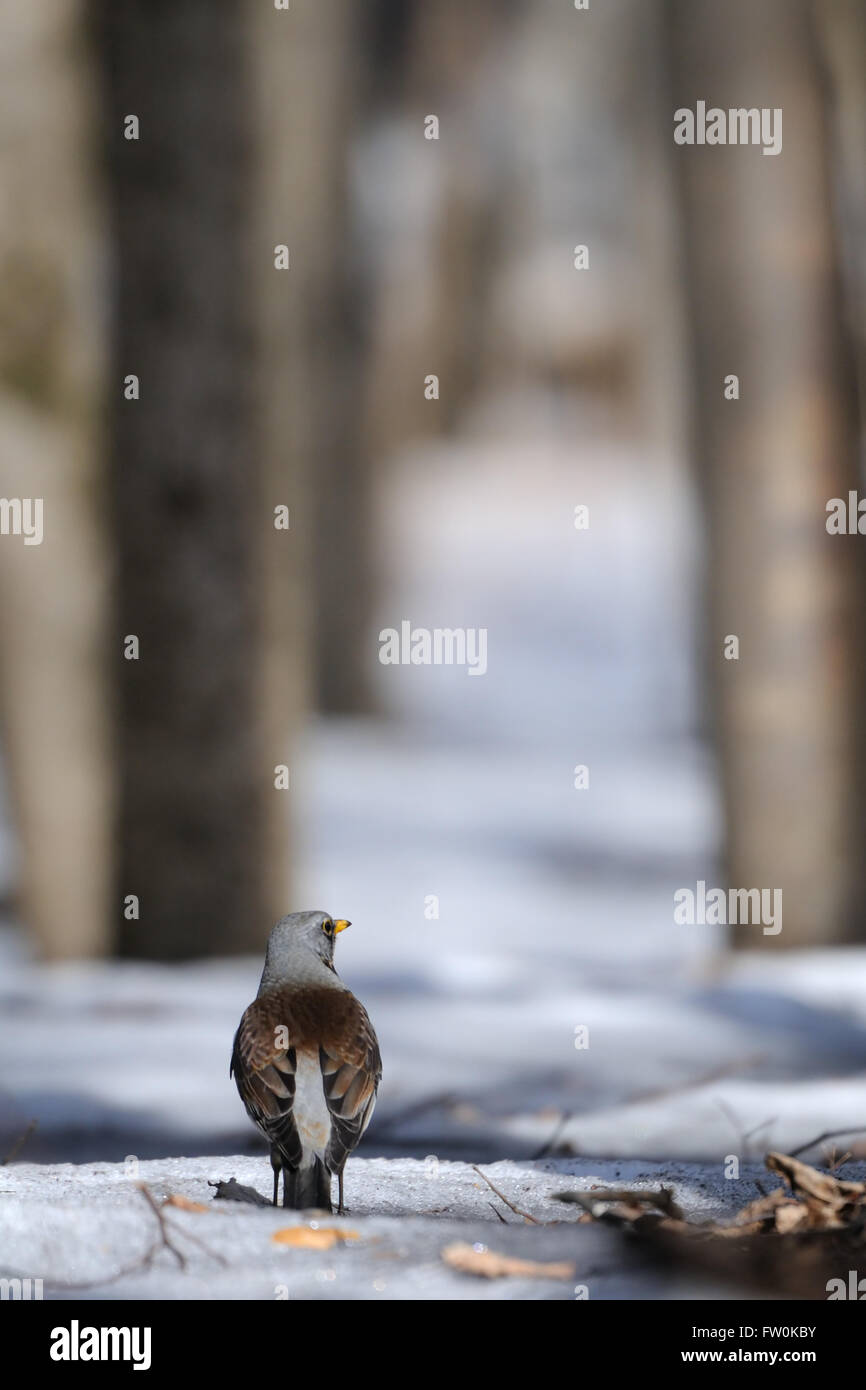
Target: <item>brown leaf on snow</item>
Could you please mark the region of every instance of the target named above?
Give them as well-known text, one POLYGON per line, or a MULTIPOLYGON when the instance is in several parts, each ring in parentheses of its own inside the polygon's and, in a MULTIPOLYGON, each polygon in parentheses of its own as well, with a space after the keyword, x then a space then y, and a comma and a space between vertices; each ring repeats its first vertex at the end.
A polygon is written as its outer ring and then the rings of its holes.
POLYGON ((171 1194, 164 1199, 162 1206, 169 1206, 188 1211, 199 1212, 205 1212, 211 1209, 209 1205, 198 1202, 186 1197, 181 1194, 171 1194))
POLYGON ((504 1277, 526 1277, 552 1279, 570 1279, 574 1277, 576 1267, 570 1262, 543 1263, 513 1257, 487 1249, 477 1249, 468 1243, 456 1242, 444 1248, 441 1253, 442 1260, 451 1267, 461 1272, 490 1279, 504 1277))
POLYGON ((294 1226, 279 1229, 271 1237, 273 1242, 297 1248, 320 1250, 327 1250, 340 1243, 359 1239, 359 1233, 353 1230, 324 1227, 313 1228, 306 1226, 294 1226))

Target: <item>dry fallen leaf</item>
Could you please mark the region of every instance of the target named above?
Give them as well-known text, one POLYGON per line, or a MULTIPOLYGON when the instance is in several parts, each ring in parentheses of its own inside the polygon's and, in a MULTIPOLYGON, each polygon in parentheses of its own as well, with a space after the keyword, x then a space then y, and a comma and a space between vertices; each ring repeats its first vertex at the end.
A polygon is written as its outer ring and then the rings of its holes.
POLYGON ((303 1226, 280 1228, 271 1237, 272 1241, 297 1248, 320 1250, 327 1250, 341 1242, 360 1239, 359 1233, 352 1230, 329 1227, 314 1228, 303 1226))
POLYGON ((188 1198, 180 1194, 170 1194, 164 1201, 162 1205, 175 1207, 186 1211, 205 1212, 212 1209, 209 1205, 198 1202, 188 1198))
POLYGON ((866 1195, 866 1183, 843 1181, 815 1169, 790 1156, 776 1152, 769 1152, 764 1159, 768 1169, 781 1175, 795 1193, 837 1206, 863 1199, 866 1195))
POLYGON ((797 1202, 786 1202, 778 1205, 775 1209, 775 1230, 780 1234, 788 1234, 807 1224, 809 1219, 809 1209, 805 1204, 797 1202))
POLYGON ((575 1267, 571 1262, 544 1263, 516 1258, 486 1249, 477 1249, 468 1243, 456 1242, 446 1247, 441 1253, 442 1260, 451 1267, 465 1273, 487 1278, 512 1277, 527 1277, 557 1279, 570 1279, 574 1277, 575 1267))

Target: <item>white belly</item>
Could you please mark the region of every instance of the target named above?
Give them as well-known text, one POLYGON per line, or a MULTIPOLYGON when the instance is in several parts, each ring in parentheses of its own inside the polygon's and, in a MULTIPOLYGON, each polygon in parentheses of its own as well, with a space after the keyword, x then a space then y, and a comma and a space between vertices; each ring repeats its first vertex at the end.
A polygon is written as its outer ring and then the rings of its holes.
POLYGON ((293 1110, 295 1121, 303 1146, 302 1167, 311 1166, 316 1155, 322 1158, 330 1138, 331 1120, 324 1093, 323 1080, 318 1054, 297 1052, 296 1056, 295 1095, 293 1110))

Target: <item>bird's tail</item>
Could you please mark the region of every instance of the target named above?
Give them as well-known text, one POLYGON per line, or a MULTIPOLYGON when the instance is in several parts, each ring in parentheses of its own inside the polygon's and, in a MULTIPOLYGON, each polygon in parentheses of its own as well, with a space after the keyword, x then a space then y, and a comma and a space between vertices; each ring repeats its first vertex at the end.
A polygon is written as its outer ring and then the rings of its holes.
POLYGON ((331 1212, 331 1175, 329 1170, 317 1155, 311 1166, 293 1170, 287 1168, 283 1169, 284 1191, 283 1207, 298 1210, 316 1208, 331 1212))

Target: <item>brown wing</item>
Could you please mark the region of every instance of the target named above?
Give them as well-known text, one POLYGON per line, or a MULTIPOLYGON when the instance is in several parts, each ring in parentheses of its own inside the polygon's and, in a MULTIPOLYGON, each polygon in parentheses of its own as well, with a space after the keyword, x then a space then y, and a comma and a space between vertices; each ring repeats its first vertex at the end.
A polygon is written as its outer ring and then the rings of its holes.
POLYGON ((295 1084, 297 1027, 292 1018, 289 1002, 280 990, 255 1000, 245 1011, 235 1036, 230 1069, 247 1112, 265 1135, 272 1149, 277 1149, 287 1167, 296 1168, 301 1164, 302 1146, 293 1115, 295 1084))
POLYGON ((333 1172, 341 1173, 350 1152, 356 1147, 372 1115, 382 1071, 381 1059, 376 1035, 364 1008, 348 990, 335 997, 329 1011, 328 1026, 319 1050, 326 1102, 331 1115, 332 1127, 325 1161, 333 1172))

